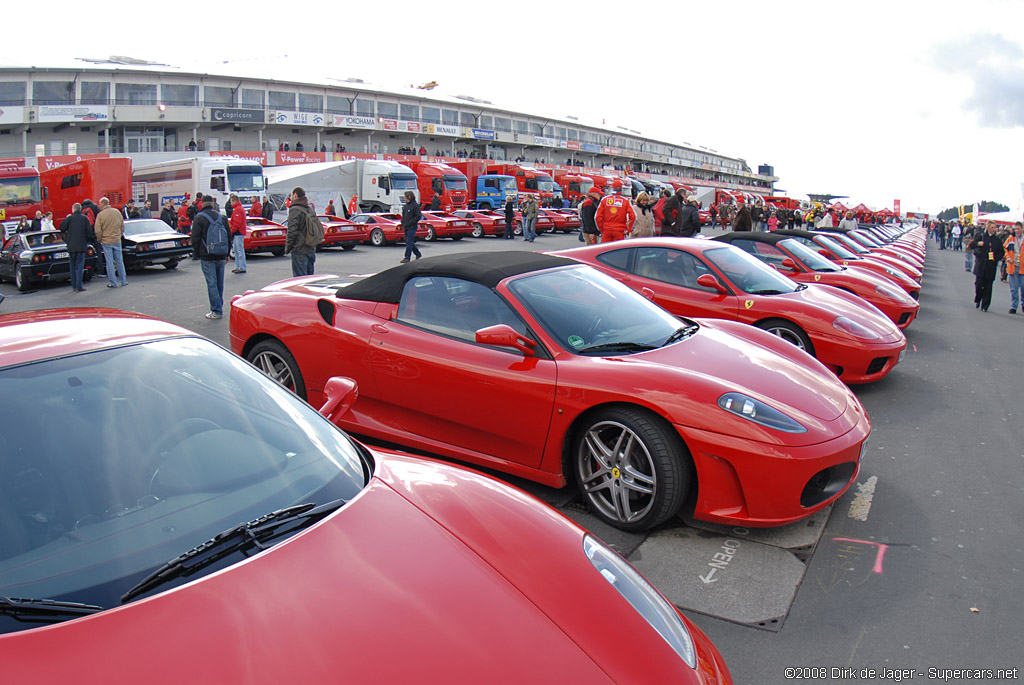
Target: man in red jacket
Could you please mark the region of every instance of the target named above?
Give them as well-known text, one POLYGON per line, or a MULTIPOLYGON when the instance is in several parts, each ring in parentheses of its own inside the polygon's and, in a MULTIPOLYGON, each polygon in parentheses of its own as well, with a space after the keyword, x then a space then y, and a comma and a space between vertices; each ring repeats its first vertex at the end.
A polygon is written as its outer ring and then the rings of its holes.
POLYGON ((254 200, 252 204, 248 213, 248 216, 255 217, 262 217, 262 205, 260 201, 258 195, 254 200))
POLYGON ((621 196, 621 187, 615 189, 615 193, 601 198, 595 217, 595 221, 601 232, 601 243, 619 240, 623 240, 637 218, 631 202, 626 198, 621 196))
POLYGON ((187 192, 180 205, 177 213, 178 217, 178 232, 190 234, 192 221, 188 213, 190 196, 187 192))
POLYGON ((237 274, 246 273, 246 263, 244 241, 246 230, 246 213, 237 195, 231 194, 228 201, 232 209, 229 221, 229 227, 232 238, 235 263, 235 268, 231 272, 237 274))

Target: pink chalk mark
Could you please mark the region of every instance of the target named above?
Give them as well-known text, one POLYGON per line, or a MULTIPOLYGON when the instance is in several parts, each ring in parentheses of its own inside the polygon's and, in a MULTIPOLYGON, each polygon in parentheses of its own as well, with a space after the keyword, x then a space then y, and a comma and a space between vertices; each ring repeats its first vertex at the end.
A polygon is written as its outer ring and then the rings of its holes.
POLYGON ((885 552, 888 548, 888 545, 874 542, 848 538, 843 538, 837 537, 832 540, 839 541, 844 541, 873 546, 877 548, 876 558, 873 570, 874 573, 881 574, 883 573, 883 564, 885 552))
POLYGON ((916 346, 916 344, 912 344, 913 350, 916 354, 917 351, 916 346))

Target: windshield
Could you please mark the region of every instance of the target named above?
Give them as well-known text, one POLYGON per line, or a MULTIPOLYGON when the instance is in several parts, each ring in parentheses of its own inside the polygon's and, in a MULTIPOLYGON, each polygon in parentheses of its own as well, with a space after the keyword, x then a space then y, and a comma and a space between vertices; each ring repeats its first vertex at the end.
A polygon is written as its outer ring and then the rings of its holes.
POLYGON ((262 192, 264 189, 264 181, 263 170, 261 166, 232 166, 228 166, 228 183, 230 192, 262 192))
POLYGON ((396 190, 417 190, 417 178, 415 175, 405 174, 391 174, 390 176, 392 188, 396 190))
POLYGON ((501 179, 500 184, 501 189, 507 192, 515 192, 517 189, 516 179, 510 177, 508 178, 501 179))
MULTIPOLYGON (((2 423, 0 427, 0 467, 4 476, 0 505, 0 596, 88 603, 110 609, 144 575, 228 528, 293 504, 351 499, 366 485, 369 466, 361 448, 297 397, 238 357, 204 339, 182 338, 135 344, 0 369, 2 423)), ((1 616, 0 634, 34 626, 1 616)), ((237 554, 210 568, 211 572, 242 560, 237 554)))
POLYGON ((554 192, 554 183, 552 179, 548 178, 538 178, 537 181, 537 189, 540 191, 545 191, 554 192))
POLYGON ((832 239, 830 236, 819 235, 816 240, 832 252, 838 259, 856 259, 857 255, 849 250, 841 243, 832 239))
POLYGON ((172 232, 172 229, 163 221, 156 219, 150 220, 140 220, 126 221, 124 225, 125 235, 129 236, 156 233, 163 233, 172 232))
POLYGON ((443 177, 444 187, 448 190, 467 190, 467 182, 465 177, 458 176, 447 175, 443 177))
POLYGON ((579 188, 581 195, 587 195, 594 186, 593 181, 585 180, 579 182, 579 188))
POLYGON ((609 346, 622 345, 620 352, 634 352, 663 346, 682 325, 693 325, 688 321, 683 322, 619 282, 589 267, 572 267, 561 269, 547 270, 511 281, 510 288, 544 328, 567 351, 584 355, 601 345, 600 354, 608 354, 609 346))
POLYGON ((40 179, 36 177, 21 177, 17 178, 6 178, 0 179, 0 204, 7 205, 25 204, 41 201, 40 186, 40 179))
POLYGON ((834 233, 829 236, 846 246, 850 250, 859 255, 865 255, 870 253, 870 251, 856 241, 844 234, 834 233))
POLYGON ((721 248, 710 249, 703 252, 703 257, 723 272, 736 287, 749 294, 779 294, 790 293, 805 287, 797 284, 751 255, 736 247, 726 246, 721 248))
POLYGON ((842 269, 812 249, 797 240, 791 239, 779 241, 779 245, 797 257, 804 265, 814 271, 821 272, 836 272, 842 269))
POLYGON ((866 247, 881 247, 882 245, 881 241, 877 240, 875 237, 861 231, 854 231, 848 234, 866 247))

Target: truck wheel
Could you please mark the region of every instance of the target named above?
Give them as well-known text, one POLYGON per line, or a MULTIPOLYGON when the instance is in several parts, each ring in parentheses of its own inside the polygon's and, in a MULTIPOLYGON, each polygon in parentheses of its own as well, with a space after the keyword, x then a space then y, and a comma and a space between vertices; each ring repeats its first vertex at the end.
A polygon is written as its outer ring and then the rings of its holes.
POLYGON ((485 234, 482 225, 478 222, 473 222, 473 229, 472 236, 475 238, 482 238, 485 234))
POLYGON ((386 237, 382 229, 378 228, 375 228, 371 230, 370 239, 371 244, 378 247, 384 246, 388 245, 386 237))

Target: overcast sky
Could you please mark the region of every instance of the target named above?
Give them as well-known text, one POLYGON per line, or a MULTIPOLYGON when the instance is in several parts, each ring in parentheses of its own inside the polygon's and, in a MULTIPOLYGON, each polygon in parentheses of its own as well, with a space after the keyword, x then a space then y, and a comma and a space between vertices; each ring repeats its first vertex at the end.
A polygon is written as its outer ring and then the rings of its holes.
POLYGON ((43 39, 31 28, 40 26, 37 6, 21 2, 5 9, 6 24, 26 29, 10 33, 0 49, 1 64, 62 65, 71 58, 125 55, 202 71, 244 68, 268 77, 356 77, 388 87, 438 81, 438 92, 472 95, 537 115, 578 116, 581 121, 622 125, 655 137, 700 145, 746 160, 753 169, 764 162, 774 166, 781 188, 793 194, 829 192, 881 208, 900 198, 904 210, 934 211, 967 201, 996 200, 1017 209, 1024 180, 1024 1, 976 0, 969 2, 727 2, 487 2, 393 2, 221 5, 184 0, 159 7, 113 0, 102 10, 46 22, 43 39))

